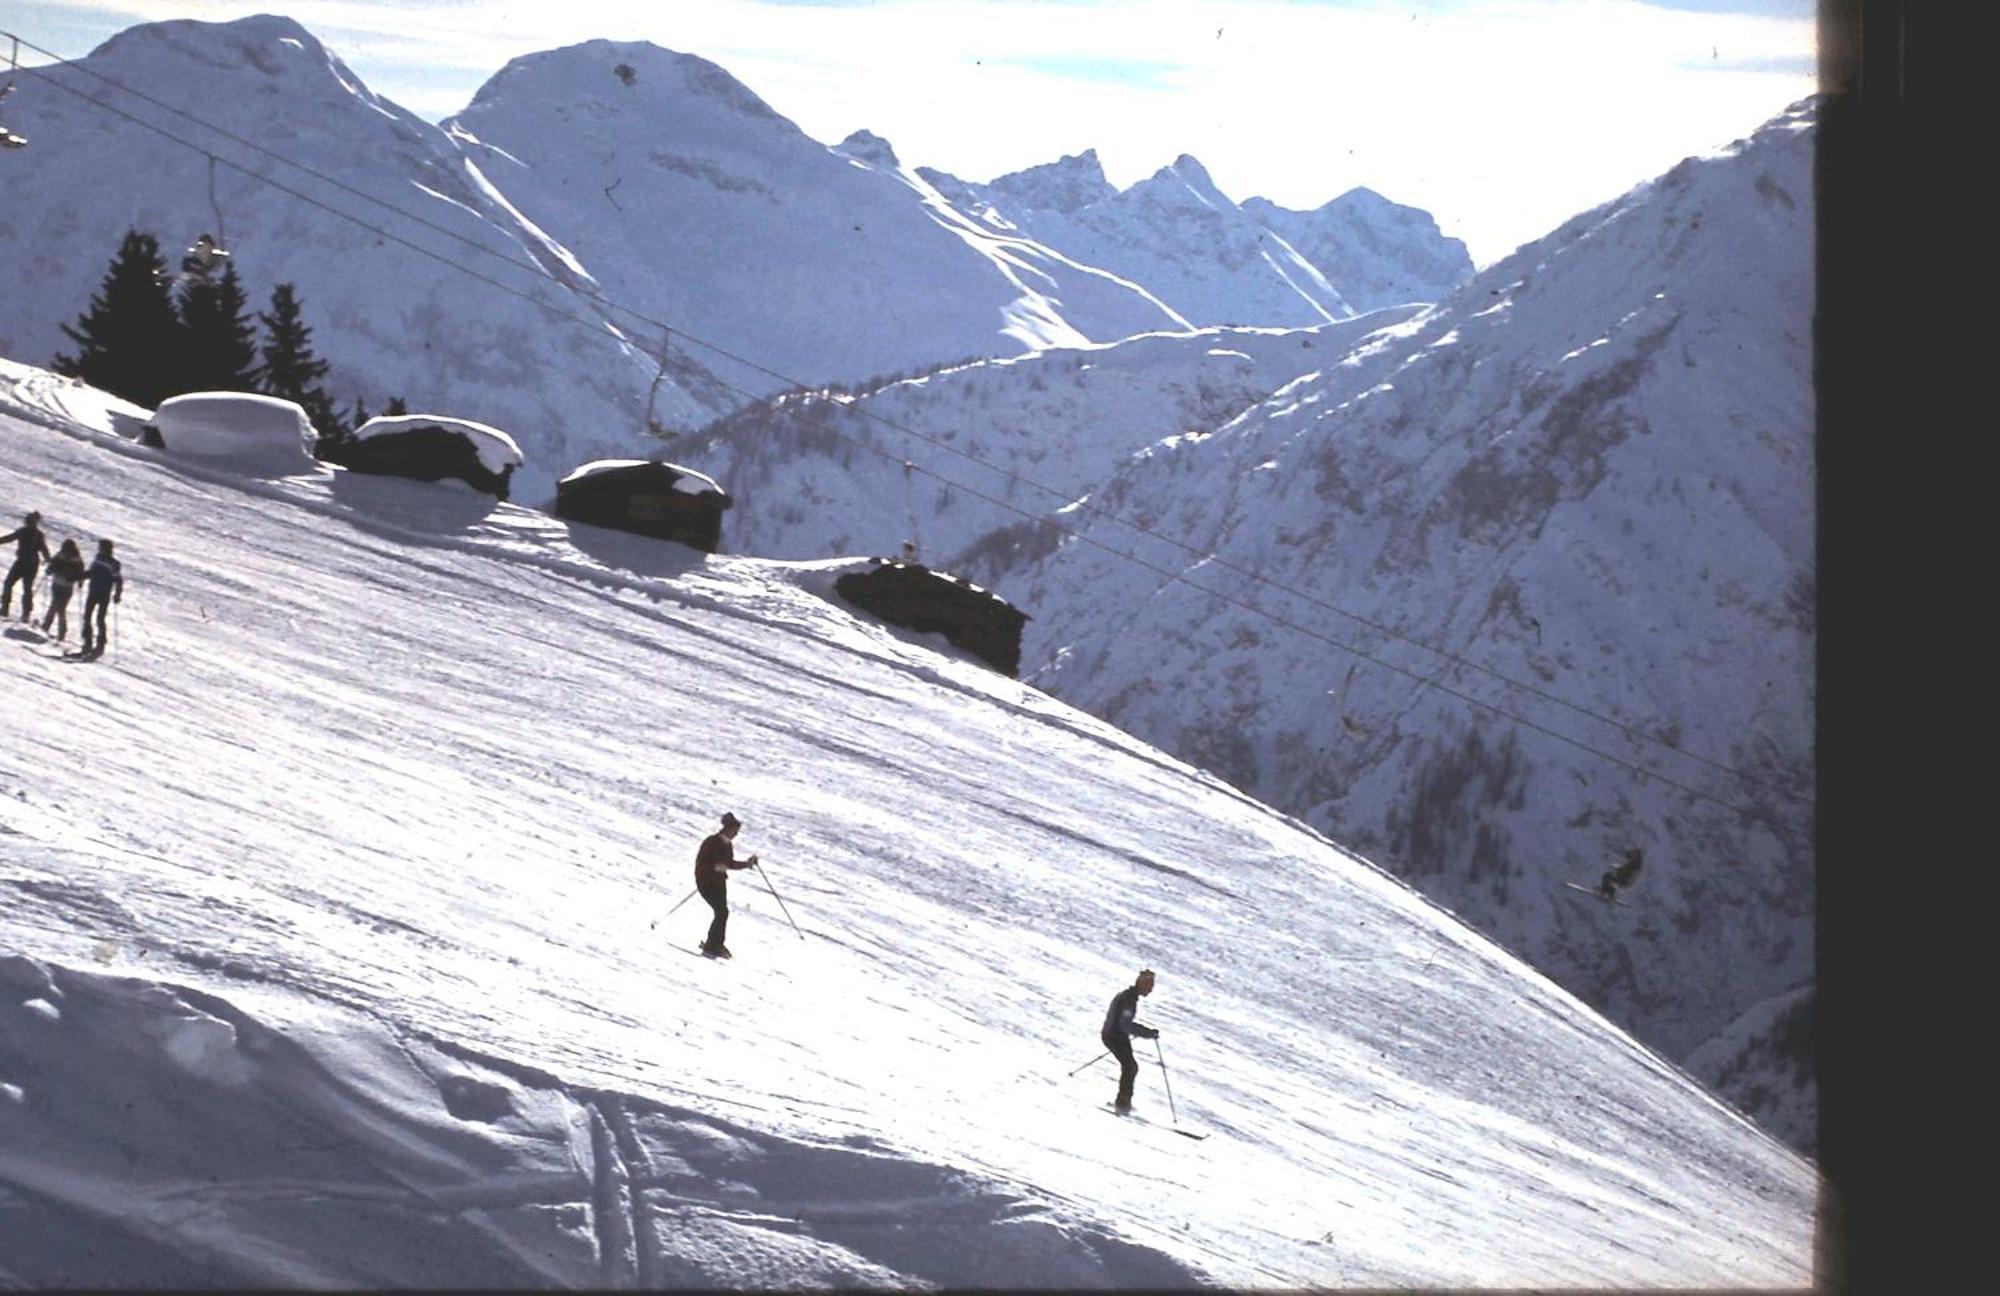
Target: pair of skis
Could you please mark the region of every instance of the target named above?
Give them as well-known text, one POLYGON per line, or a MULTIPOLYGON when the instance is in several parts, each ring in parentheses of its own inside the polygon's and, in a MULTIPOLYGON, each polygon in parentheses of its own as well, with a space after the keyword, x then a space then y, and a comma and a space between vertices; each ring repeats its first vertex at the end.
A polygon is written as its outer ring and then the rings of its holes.
MULTIPOLYGON (((1206 1139, 1209 1134, 1184 1128, 1179 1124, 1177 1112, 1172 1095, 1170 1078, 1156 1034, 1154 1038, 1157 1062, 1161 1069, 1173 1120, 1170 1127, 1175 1133, 1197 1140, 1206 1139)), ((1129 1107, 1121 1109, 1114 1104, 1108 1103, 1103 1105, 1103 1110, 1145 1124, 1157 1124, 1144 1117, 1134 1115, 1129 1107)), ((1070 1073, 1072 1077, 1110 1054, 1108 1049, 1070 1073)))
MULTIPOLYGON (((1102 1110, 1129 1120, 1146 1125, 1157 1125, 1154 1121, 1136 1114, 1129 1109, 1121 1110, 1113 1104, 1107 1103, 1102 1105, 1102 1110)), ((1202 1140, 1210 1136, 1205 1132, 1198 1132, 1174 1123, 1168 1127, 1174 1132, 1188 1138, 1202 1140)))
POLYGON ((1568 888, 1582 892, 1606 903, 1614 904, 1624 907, 1632 907, 1626 902, 1613 895, 1608 895, 1598 888, 1588 886, 1575 882, 1565 881, 1564 885, 1568 888))

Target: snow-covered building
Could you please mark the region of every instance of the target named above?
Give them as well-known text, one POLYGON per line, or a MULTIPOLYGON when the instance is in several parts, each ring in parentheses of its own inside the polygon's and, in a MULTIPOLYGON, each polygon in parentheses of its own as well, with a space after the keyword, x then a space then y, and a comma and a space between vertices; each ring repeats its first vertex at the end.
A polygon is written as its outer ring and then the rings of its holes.
POLYGON ((966 579, 937 572, 915 562, 875 559, 867 570, 844 573, 834 584, 842 598, 886 621, 925 633, 942 633, 948 640, 1010 676, 1018 672, 1022 629, 1029 615, 966 579))
POLYGON ((654 460, 602 460, 584 464, 558 482, 554 513, 561 518, 682 542, 709 553, 718 551, 722 512, 731 506, 730 497, 714 479, 686 467, 654 460))
POLYGON ((508 498, 511 474, 523 461, 522 452, 510 434, 482 423, 428 414, 373 417, 335 448, 323 449, 322 457, 355 471, 436 481, 452 477, 503 500, 508 498))
POLYGON ((161 403, 144 433, 145 442, 174 454, 223 463, 254 474, 282 474, 301 471, 311 467, 316 434, 304 409, 295 402, 261 394, 230 392, 201 392, 172 397, 161 403))

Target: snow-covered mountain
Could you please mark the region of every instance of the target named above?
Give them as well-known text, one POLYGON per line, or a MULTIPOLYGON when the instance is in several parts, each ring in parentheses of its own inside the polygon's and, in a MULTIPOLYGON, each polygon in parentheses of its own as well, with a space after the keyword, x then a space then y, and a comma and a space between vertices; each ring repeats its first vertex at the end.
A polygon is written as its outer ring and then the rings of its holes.
MULTIPOLYGON (((819 144, 711 61, 645 44, 598 40, 516 59, 482 87, 469 107, 444 124, 521 211, 542 227, 566 231, 614 300, 667 320, 683 320, 706 341, 805 383, 833 382, 1052 345, 1105 341, 1180 323, 1140 288, 1049 254, 1024 240, 984 231, 901 175, 885 142, 864 153, 819 144)), ((761 394, 787 384, 704 351, 695 353, 731 381, 761 394)))
POLYGON ((1093 149, 979 185, 926 167, 917 173, 954 204, 995 229, 1021 232, 1043 244, 1146 285, 1193 325, 1309 326, 1388 306, 1437 300, 1473 271, 1462 242, 1444 238, 1426 213, 1388 203, 1366 190, 1355 191, 1312 213, 1290 212, 1257 198, 1241 207, 1221 192, 1198 161, 1187 155, 1121 192, 1109 183, 1093 149))
MULTIPOLYGON (((529 453, 516 488, 532 496, 577 462, 628 449, 643 439, 646 398, 657 370, 648 338, 626 346, 594 302, 591 275, 559 239, 523 220, 447 134, 374 94, 311 34, 290 19, 265 16, 221 24, 174 21, 131 27, 76 63, 42 68, 19 79, 9 110, 34 126, 31 147, 8 153, 8 184, 0 192, 0 254, 15 271, 0 318, 0 353, 43 361, 74 349, 59 330, 82 313, 127 228, 156 233, 171 261, 201 232, 218 233, 229 248, 255 309, 264 309, 277 282, 295 282, 317 353, 333 365, 327 388, 343 407, 361 396, 378 411, 391 396, 406 397, 414 409, 455 414, 508 429, 529 453), (457 262, 511 291, 484 284, 425 253, 457 262), (581 321, 562 323, 536 303, 581 321), (335 213, 348 212, 394 238, 335 213)), ((672 424, 730 409, 696 364, 658 393, 655 417, 672 424)))
POLYGON ((1360 312, 1411 302, 1433 303, 1443 299, 1473 274, 1473 265, 1463 241, 1444 236, 1429 212, 1393 202, 1365 187, 1358 187, 1309 212, 1293 211, 1256 196, 1242 203, 1242 211, 1281 237, 1316 266, 1349 305, 1360 312))
MULTIPOLYGON (((793 383, 850 383, 957 362, 1193 326, 1169 298, 1198 300, 1202 319, 1268 326, 1349 315, 1323 277, 1223 198, 1190 159, 1054 228, 1076 245, 1047 246, 1024 228, 966 211, 867 131, 831 147, 812 140, 713 62, 646 44, 594 41, 516 59, 440 130, 380 97, 295 21, 267 16, 217 24, 181 20, 133 27, 78 62, 24 73, 9 108, 34 141, 10 156, 0 200, 0 253, 25 270, 0 317, 0 352, 46 361, 68 348, 59 327, 80 315, 127 227, 158 234, 171 256, 202 232, 221 235, 259 308, 279 281, 296 283, 336 401, 406 399, 414 409, 484 421, 512 433, 527 453, 515 489, 532 500, 582 460, 657 450, 652 426, 683 431, 793 383)), ((1004 178, 993 189, 1032 197, 1036 187, 1004 178)))
MULTIPOLYGON (((1083 356, 1096 367, 1064 383, 1063 361, 977 367, 854 397, 843 431, 876 437, 923 469, 994 494, 994 479, 891 423, 957 447, 978 443, 1007 471, 1073 489, 1081 505, 969 540, 955 517, 978 515, 963 494, 918 479, 916 525, 950 538, 926 550, 1029 612, 1023 676, 1371 853, 1676 1058, 1741 1033, 1740 1017, 1812 981, 1813 474, 1811 365, 1813 108, 1804 104, 1717 155, 1695 158, 1517 252, 1432 309, 1322 327, 1306 373, 1225 422, 1201 423, 1280 370, 1252 365, 1217 404, 1187 399, 1183 380, 1148 386, 1125 424, 1066 389, 1087 379, 1118 384, 1127 347, 1188 345, 1147 339, 1083 356), (1632 909, 1607 906, 1562 886, 1595 879, 1630 844, 1648 858, 1632 909), (1087 443, 1112 454, 1143 439, 1150 419, 1155 443, 1094 483, 1038 468, 1087 443)), ((776 552, 804 556, 837 539, 870 545, 908 524, 897 478, 851 441, 824 438, 831 459, 789 454, 802 500, 751 490, 730 527, 776 552), (829 532, 817 502, 832 516, 867 515, 849 531, 829 532)), ((1763 1077, 1730 1091, 1799 1146, 1812 1145, 1811 1101, 1756 1102, 1763 1077)), ((1254 346, 1220 340, 1202 347, 1203 363, 1254 346)))
POLYGON ((0 754, 0 1279, 23 1286, 698 1287, 1800 1287, 1811 1279, 1813 1169, 1548 979, 1400 883, 1287 817, 1027 685, 850 613, 829 591, 844 564, 724 558, 573 525, 461 489, 315 468, 272 480, 142 447, 126 437, 143 413, 41 372, 0 364, 0 509, 40 508, 54 537, 116 538, 127 581, 102 661, 68 661, 16 624, 0 642, 11 738, 0 754), (1143 963, 1160 975, 1141 1015, 1163 1031, 1139 1083, 1140 1119, 1117 1121, 1096 1034, 1108 999, 1143 963), (707 915, 687 895, 694 845, 730 809, 764 868, 737 874, 726 964, 691 953, 707 915))
POLYGON ((808 558, 847 553, 896 554, 907 540, 928 560, 950 569, 977 560, 967 547, 1006 545, 1034 530, 1020 527, 1085 494, 1125 459, 1173 428, 1197 435, 1225 423, 1324 358, 1344 354, 1358 339, 1406 319, 1419 308, 1405 307, 1310 330, 1210 330, 1139 336, 1119 343, 968 363, 864 389, 796 393, 746 408, 701 430, 684 444, 687 457, 713 466, 731 482, 737 498, 725 536, 728 550, 770 557, 808 558))

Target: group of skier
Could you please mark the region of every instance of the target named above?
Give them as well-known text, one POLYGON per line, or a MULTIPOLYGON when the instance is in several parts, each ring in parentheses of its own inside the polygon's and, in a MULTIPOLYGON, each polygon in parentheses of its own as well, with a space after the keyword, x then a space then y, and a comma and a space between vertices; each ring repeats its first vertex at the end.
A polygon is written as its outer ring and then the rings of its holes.
MULTIPOLYGON (((713 912, 710 927, 699 949, 706 957, 727 959, 733 957, 725 944, 729 911, 727 889, 728 872, 759 866, 756 853, 741 861, 735 860, 733 842, 743 826, 736 815, 724 811, 719 830, 703 839, 697 851, 695 865, 695 888, 713 912)), ((1121 1066, 1120 1077, 1113 1109, 1122 1115, 1130 1112, 1138 1067, 1131 1044, 1132 1038, 1158 1039, 1158 1030, 1135 1020, 1138 1000, 1152 992, 1156 975, 1149 969, 1141 971, 1132 985, 1120 991, 1111 1002, 1100 1032, 1100 1041, 1121 1066)))
MULTIPOLYGON (((739 862, 734 857, 733 843, 742 825, 734 813, 724 812, 719 830, 705 838, 698 848, 695 866, 696 890, 712 910, 712 920, 700 952, 711 958, 732 958, 724 942, 728 920, 727 873, 759 865, 757 854, 739 862)), ((1159 1029, 1136 1021, 1139 1000, 1153 992, 1156 974, 1150 969, 1141 969, 1132 985, 1120 990, 1110 1001, 1100 1032, 1100 1043, 1120 1064, 1119 1083, 1111 1108, 1120 1114, 1130 1113, 1139 1065, 1133 1051, 1132 1038, 1158 1039, 1159 1029)), ((1595 891, 1607 900, 1635 880, 1644 860, 1640 847, 1628 848, 1619 864, 1607 870, 1595 891)))
POLYGON ((36 590, 42 564, 46 562, 50 593, 49 605, 39 627, 46 635, 53 624, 57 640, 66 640, 68 626, 67 609, 76 585, 86 585, 82 622, 83 656, 101 655, 108 643, 107 619, 110 604, 122 601, 122 568, 110 539, 99 539, 93 559, 86 565, 76 539, 65 539, 52 554, 38 512, 27 512, 22 526, 0 538, 0 544, 16 543, 16 555, 0 591, 0 618, 11 616, 16 585, 20 585, 22 622, 32 623, 36 590))

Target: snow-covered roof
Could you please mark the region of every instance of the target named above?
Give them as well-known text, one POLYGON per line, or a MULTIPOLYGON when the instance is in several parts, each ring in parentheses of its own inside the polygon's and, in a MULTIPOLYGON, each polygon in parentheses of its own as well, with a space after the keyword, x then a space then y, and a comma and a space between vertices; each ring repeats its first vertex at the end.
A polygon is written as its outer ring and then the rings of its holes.
POLYGON ((560 480, 558 485, 566 485, 589 477, 628 469, 654 467, 666 470, 677 475, 671 486, 674 491, 691 494, 700 494, 710 491, 727 494, 718 482, 704 474, 682 466, 655 460, 609 459, 593 461, 582 465, 560 480))
POLYGON ((310 465, 316 434, 304 410, 294 402, 266 395, 228 392, 177 395, 161 403, 152 418, 169 453, 224 460, 261 471, 295 471, 310 465))
POLYGON ((495 475, 524 462, 518 443, 504 431, 475 421, 428 414, 380 416, 368 420, 354 434, 355 440, 364 440, 427 428, 435 428, 464 435, 473 446, 484 468, 495 475))

